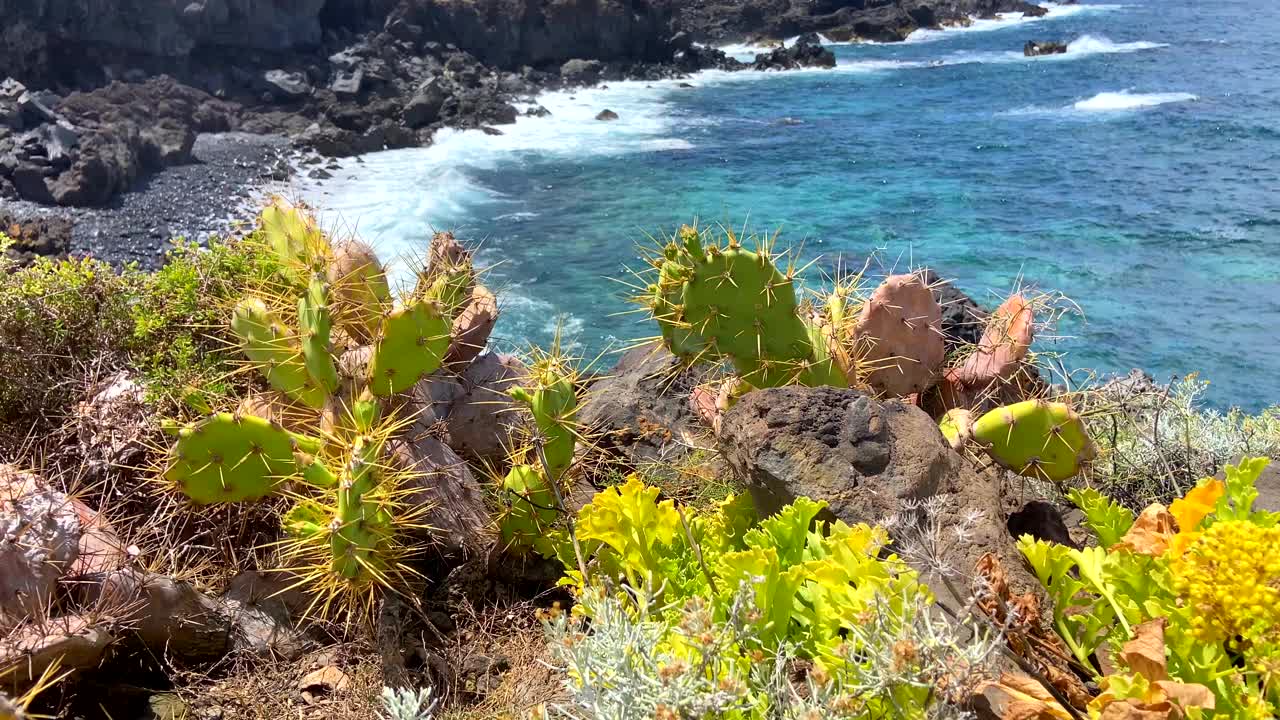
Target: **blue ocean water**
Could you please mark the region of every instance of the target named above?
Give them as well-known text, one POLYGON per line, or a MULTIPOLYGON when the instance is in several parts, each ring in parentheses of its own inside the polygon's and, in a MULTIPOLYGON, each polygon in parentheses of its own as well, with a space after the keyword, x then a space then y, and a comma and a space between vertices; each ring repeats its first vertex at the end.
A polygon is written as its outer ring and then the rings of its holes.
POLYGON ((1255 408, 1280 401, 1280 44, 1280 4, 1270 0, 1145 0, 1130 3, 1053 6, 1048 18, 980 23, 969 29, 919 33, 903 44, 835 45, 837 69, 778 73, 701 73, 688 83, 630 83, 539 98, 552 117, 523 119, 500 136, 445 131, 431 148, 366 155, 308 197, 392 256, 421 244, 433 229, 451 228, 482 245, 481 259, 494 265, 489 283, 506 289, 500 334, 507 343, 546 342, 560 323, 588 357, 655 333, 625 302, 625 266, 639 266, 635 244, 698 216, 780 235, 818 270, 838 257, 852 265, 873 254, 883 269, 930 266, 987 305, 1020 283, 1066 294, 1084 310, 1039 342, 1040 349, 1066 352, 1065 366, 1117 373, 1140 366, 1160 379, 1197 370, 1212 382, 1208 396, 1215 405, 1255 408), (1026 59, 1020 49, 1028 39, 1071 41, 1066 55, 1026 59), (592 119, 606 107, 620 114, 614 123, 592 119))

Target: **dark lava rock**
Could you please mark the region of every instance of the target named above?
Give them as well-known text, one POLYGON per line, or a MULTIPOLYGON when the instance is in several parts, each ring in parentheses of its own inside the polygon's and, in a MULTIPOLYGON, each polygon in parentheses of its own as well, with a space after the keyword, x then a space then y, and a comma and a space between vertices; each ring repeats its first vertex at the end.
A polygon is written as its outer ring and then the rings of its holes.
POLYGON ((560 74, 564 82, 571 84, 593 84, 599 80, 603 71, 603 64, 597 60, 572 59, 565 62, 561 67, 560 74))
POLYGON ((661 62, 671 59, 671 5, 643 0, 586 0, 579 2, 547 2, 543 0, 434 0, 430 2, 404 2, 390 16, 423 27, 428 37, 444 38, 488 64, 507 69, 517 69, 523 66, 543 67, 560 64, 576 58, 594 59, 603 62, 661 62))
POLYGON ((853 389, 798 386, 751 391, 724 415, 718 446, 731 468, 748 487, 758 510, 766 515, 803 496, 829 503, 824 519, 858 523, 887 523, 904 555, 925 573, 925 578, 940 591, 935 570, 944 566, 963 576, 971 575, 980 556, 991 551, 1001 559, 1017 592, 1036 588, 1006 527, 1003 472, 991 470, 978 472, 967 460, 950 449, 933 420, 919 408, 896 400, 881 402, 853 389), (913 538, 929 525, 928 520, 943 530, 929 544, 937 549, 924 558, 909 549, 922 544, 913 538))
POLYGON ((618 113, 608 109, 604 109, 595 116, 596 121, 611 121, 619 119, 618 113))
POLYGON ((942 326, 948 354, 960 344, 976 345, 982 336, 989 314, 971 298, 948 281, 944 281, 934 270, 926 269, 922 274, 922 280, 931 290, 942 311, 942 326))
POLYGON ((441 110, 448 95, 444 80, 438 77, 434 77, 422 84, 405 106, 403 112, 403 119, 407 127, 418 128, 434 122, 439 118, 441 110))
POLYGON ((789 70, 807 67, 835 67, 836 61, 834 54, 828 49, 822 46, 820 38, 814 33, 808 33, 798 38, 791 47, 779 47, 766 54, 758 54, 753 64, 754 70, 789 70))
POLYGON ((307 97, 314 92, 314 88, 307 80, 306 75, 300 72, 291 72, 279 69, 272 69, 263 74, 263 78, 267 91, 271 93, 278 99, 286 101, 297 100, 307 97))
POLYGON ((1031 41, 1027 41, 1023 49, 1024 56, 1031 57, 1066 53, 1068 48, 1067 44, 1054 41, 1043 42, 1031 41))
MULTIPOLYGON (((198 90, 163 75, 140 84, 114 83, 91 92, 73 93, 59 103, 52 120, 33 127, 7 159, 0 157, 0 174, 8 173, 20 196, 40 203, 79 206, 102 206, 118 193, 128 190, 141 175, 169 166, 190 162, 192 148, 199 131, 226 131, 233 121, 234 109, 198 90)), ((23 121, 32 127, 32 116, 23 121)))
POLYGON ((8 249, 8 255, 24 263, 29 262, 37 256, 58 256, 66 254, 70 246, 71 240, 72 224, 68 219, 55 216, 31 216, 24 219, 7 212, 0 212, 0 231, 6 234, 15 243, 8 249))
POLYGON ((844 0, 714 0, 706 3, 682 3, 675 6, 676 25, 699 41, 729 42, 762 38, 784 38, 811 32, 820 33, 838 42, 860 39, 888 42, 901 41, 917 29, 966 23, 973 18, 991 18, 1006 12, 1018 12, 1035 17, 1042 16, 1047 10, 1024 0, 957 0, 946 2, 933 2, 926 0, 878 0, 874 2, 848 2, 844 0))
POLYGON ((1027 503, 1020 509, 1009 516, 1007 524, 1010 535, 1016 539, 1027 534, 1036 539, 1072 547, 1078 547, 1072 538, 1066 522, 1057 507, 1047 502, 1036 500, 1027 503))
POLYGON ((591 384, 577 417, 603 449, 617 453, 634 462, 663 458, 678 441, 705 434, 705 429, 690 409, 688 397, 701 378, 701 371, 684 369, 679 360, 660 344, 648 344, 629 350, 609 373, 591 384))

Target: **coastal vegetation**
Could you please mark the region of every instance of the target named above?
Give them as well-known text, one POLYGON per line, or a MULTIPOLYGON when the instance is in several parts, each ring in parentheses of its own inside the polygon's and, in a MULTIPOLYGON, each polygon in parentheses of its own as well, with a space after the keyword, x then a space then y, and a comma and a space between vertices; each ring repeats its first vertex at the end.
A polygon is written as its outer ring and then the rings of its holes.
POLYGON ((572 356, 560 342, 517 358, 486 349, 500 307, 465 241, 438 232, 398 283, 364 242, 324 231, 307 208, 274 197, 251 228, 203 247, 178 241, 158 272, 86 259, 7 261, 0 274, 0 518, 6 533, 0 552, 0 716, 194 717, 937 718, 1269 718, 1280 712, 1279 486, 1267 459, 1280 449, 1280 410, 1219 412, 1199 405, 1197 378, 1162 387, 1141 376, 1068 388, 1057 381, 1034 342, 1057 317, 1055 296, 1021 287, 964 335, 938 301, 939 286, 918 270, 876 279, 857 272, 800 288, 803 270, 777 239, 693 224, 645 248, 631 288, 653 334, 604 372, 572 356))

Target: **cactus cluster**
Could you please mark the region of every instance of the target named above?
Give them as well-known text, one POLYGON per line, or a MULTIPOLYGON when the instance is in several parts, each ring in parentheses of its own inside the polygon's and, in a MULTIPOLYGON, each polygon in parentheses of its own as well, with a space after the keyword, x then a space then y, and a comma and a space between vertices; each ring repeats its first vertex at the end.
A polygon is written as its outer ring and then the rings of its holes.
MULTIPOLYGON (((409 478, 386 453, 387 442, 413 419, 396 419, 406 391, 442 367, 454 336, 469 329, 454 324, 479 288, 469 255, 449 234, 439 234, 431 253, 441 261, 419 273, 417 287, 395 302, 383 269, 370 247, 354 240, 335 246, 306 211, 276 197, 261 214, 259 238, 273 249, 283 269, 281 286, 239 299, 228 323, 248 366, 260 373, 279 397, 254 397, 234 413, 217 413, 180 429, 162 476, 196 504, 253 501, 275 494, 289 494, 297 501, 284 517, 286 555, 314 591, 324 610, 341 594, 361 594, 374 585, 390 585, 389 578, 400 570, 405 547, 399 531, 415 522, 417 513, 398 501, 409 478)), ((481 344, 487 339, 470 330, 470 342, 481 344)))
POLYGON ((696 388, 690 405, 714 430, 721 414, 736 397, 755 388, 794 384, 860 387, 883 398, 901 398, 920 405, 940 419, 943 432, 956 448, 979 445, 1001 464, 1024 475, 1062 479, 1075 473, 1094 452, 1078 414, 1062 403, 1023 404, 1039 387, 1027 366, 1035 319, 1031 301, 1015 293, 994 312, 978 345, 948 368, 940 304, 920 273, 891 274, 867 297, 858 292, 863 273, 836 281, 834 290, 811 301, 797 301, 795 264, 780 267, 769 238, 750 251, 727 229, 723 241, 711 241, 711 231, 685 226, 650 256, 653 269, 637 299, 658 323, 663 344, 685 362, 729 360, 736 375, 725 381, 718 396, 710 387, 696 388), (974 422, 971 417, 996 408, 974 422))

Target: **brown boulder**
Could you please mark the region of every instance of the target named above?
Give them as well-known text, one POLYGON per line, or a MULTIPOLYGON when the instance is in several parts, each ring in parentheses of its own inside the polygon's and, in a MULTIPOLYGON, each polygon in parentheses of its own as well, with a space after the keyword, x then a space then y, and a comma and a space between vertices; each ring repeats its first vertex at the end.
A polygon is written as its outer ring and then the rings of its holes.
POLYGON ((516 357, 489 353, 473 360, 461 377, 463 392, 454 403, 447 419, 450 447, 461 455, 479 460, 502 463, 508 455, 512 434, 521 421, 517 406, 507 393, 527 376, 528 370, 516 357))
POLYGON ((390 447, 400 466, 415 472, 408 494, 403 501, 411 513, 421 512, 420 520, 427 528, 424 534, 437 543, 437 549, 446 557, 467 557, 477 554, 487 546, 490 519, 481 488, 464 461, 441 440, 433 436, 424 436, 408 442, 397 441, 390 447))
POLYGON ((978 558, 993 551, 1010 571, 1014 588, 1021 592, 1035 587, 1035 580, 1021 570, 1022 562, 1007 528, 1002 471, 979 471, 948 446, 935 423, 919 408, 894 399, 882 403, 856 390, 826 387, 785 387, 750 392, 724 415, 718 444, 725 459, 750 490, 759 513, 770 514, 801 496, 828 502, 825 518, 854 523, 886 524, 895 538, 895 549, 917 567, 942 597, 948 594, 938 585, 943 576, 971 578, 978 558))

